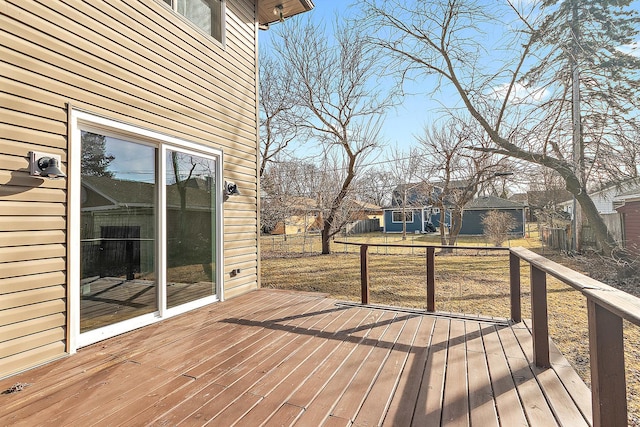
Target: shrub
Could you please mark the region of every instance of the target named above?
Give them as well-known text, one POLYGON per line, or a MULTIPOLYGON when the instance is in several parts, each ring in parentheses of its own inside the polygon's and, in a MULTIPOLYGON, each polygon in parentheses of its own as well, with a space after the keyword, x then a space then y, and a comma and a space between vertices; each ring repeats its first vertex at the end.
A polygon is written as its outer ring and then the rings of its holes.
POLYGON ((484 229, 484 234, 488 241, 499 247, 504 241, 508 239, 508 234, 516 225, 515 219, 509 213, 492 210, 482 217, 482 221, 484 229))

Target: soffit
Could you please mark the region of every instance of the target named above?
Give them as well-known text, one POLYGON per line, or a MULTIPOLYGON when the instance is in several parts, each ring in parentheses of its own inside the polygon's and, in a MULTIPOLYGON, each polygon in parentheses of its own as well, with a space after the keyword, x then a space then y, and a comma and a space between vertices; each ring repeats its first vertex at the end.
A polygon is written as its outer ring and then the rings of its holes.
POLYGON ((288 18, 297 14, 309 11, 314 8, 313 0, 258 0, 258 20, 261 25, 277 22, 280 18, 278 14, 274 14, 274 9, 277 6, 282 5, 283 17, 288 18))

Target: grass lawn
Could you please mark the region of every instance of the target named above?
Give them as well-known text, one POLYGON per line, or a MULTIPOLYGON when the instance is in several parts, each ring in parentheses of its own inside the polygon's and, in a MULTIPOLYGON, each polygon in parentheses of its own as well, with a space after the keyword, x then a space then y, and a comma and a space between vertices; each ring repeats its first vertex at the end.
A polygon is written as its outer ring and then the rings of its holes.
MULTIPOLYGON (((332 242, 332 255, 319 255, 320 247, 319 237, 288 238, 286 242, 281 237, 266 236, 261 241, 262 252, 261 273, 262 287, 328 293, 332 298, 351 301, 360 301, 360 276, 358 247, 332 242)), ((458 241, 461 246, 478 246, 478 250, 457 250, 452 254, 437 254, 435 261, 436 310, 459 313, 507 318, 510 314, 509 299, 509 275, 508 252, 482 250, 482 246, 488 246, 481 237, 468 237, 458 241)), ((413 248, 382 248, 370 247, 370 302, 376 304, 418 308, 426 308, 426 283, 425 250, 420 245, 439 244, 439 235, 411 235, 403 242, 400 235, 385 235, 379 232, 339 239, 351 242, 374 243, 408 243, 417 246, 413 248)), ((548 276, 547 282, 548 294, 549 328, 553 340, 585 381, 589 385, 589 366, 586 300, 580 293, 548 276)), ((625 341, 630 425, 640 426, 640 328, 625 323, 625 341)), ((528 283, 529 268, 524 262, 521 267, 523 289, 522 302, 523 318, 530 318, 528 283)), ((503 246, 522 246, 540 253, 544 251, 534 231, 529 238, 507 241, 503 246)))

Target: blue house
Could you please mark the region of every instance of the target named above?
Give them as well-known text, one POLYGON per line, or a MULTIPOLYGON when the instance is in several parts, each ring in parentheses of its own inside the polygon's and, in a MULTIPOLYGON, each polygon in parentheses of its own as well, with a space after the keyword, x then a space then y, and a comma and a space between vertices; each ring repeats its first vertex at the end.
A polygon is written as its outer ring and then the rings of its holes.
MULTIPOLYGON (((404 212, 406 216, 406 232, 411 233, 419 232, 424 233, 431 232, 430 228, 430 224, 436 228, 440 226, 440 209, 432 206, 426 206, 419 208, 406 208, 404 212)), ((402 218, 403 212, 402 207, 384 209, 384 226, 383 231, 386 233, 398 233, 403 231, 403 222, 402 218)), ((446 216, 445 223, 448 227, 450 220, 450 212, 446 211, 446 216)))
MULTIPOLYGON (((443 190, 438 184, 426 183, 417 184, 405 184, 397 186, 393 191, 391 207, 384 209, 384 225, 383 232, 388 233, 400 233, 403 229, 403 203, 405 203, 404 215, 406 215, 406 233, 425 233, 430 232, 430 224, 436 228, 440 227, 441 212, 439 208, 434 206, 443 190)), ((464 207, 461 235, 484 235, 484 228, 482 222, 483 217, 493 210, 507 212, 514 217, 515 225, 510 234, 524 236, 525 212, 525 204, 504 199, 494 196, 482 196, 474 199, 464 207)), ((451 223, 451 212, 446 206, 445 200, 445 218, 444 225, 448 227, 451 223)), ((459 184, 464 186, 464 181, 459 184)))
POLYGON ((520 237, 524 236, 525 232, 525 209, 526 205, 523 203, 512 201, 494 196, 482 196, 474 199, 465 205, 463 214, 462 227, 460 233, 462 235, 480 235, 484 234, 484 227, 481 220, 491 211, 496 211, 508 213, 513 217, 515 226, 510 230, 509 234, 520 237))
MULTIPOLYGON (((404 210, 404 215, 406 215, 406 232, 411 233, 419 232, 422 233, 431 232, 434 227, 440 227, 440 209, 433 206, 442 192, 442 187, 435 183, 420 182, 399 185, 393 190, 392 197, 391 207, 384 209, 383 213, 384 217, 384 225, 383 232, 390 233, 402 232, 403 228, 403 206, 406 206, 404 210)), ((447 210, 445 224, 449 223, 449 213, 447 210)))

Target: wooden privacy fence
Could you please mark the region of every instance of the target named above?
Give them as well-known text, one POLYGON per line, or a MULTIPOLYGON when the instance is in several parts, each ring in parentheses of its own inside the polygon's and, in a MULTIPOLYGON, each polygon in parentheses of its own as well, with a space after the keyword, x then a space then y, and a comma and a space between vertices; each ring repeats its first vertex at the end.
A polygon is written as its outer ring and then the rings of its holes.
POLYGON ((380 219, 367 219, 365 220, 360 220, 346 224, 344 230, 345 228, 345 234, 360 234, 372 232, 376 232, 380 231, 380 219))
MULTIPOLYGON (((545 258, 531 251, 521 247, 513 248, 481 248, 486 249, 509 251, 511 318, 514 322, 521 322, 521 302, 520 261, 528 262, 530 270, 531 319, 532 329, 534 362, 538 367, 550 367, 548 321, 547 290, 547 274, 581 292, 587 301, 593 423, 597 427, 608 427, 627 426, 627 408, 623 329, 623 318, 636 326, 640 326, 640 299, 545 258)), ((479 249, 475 247, 431 246, 424 245, 418 247, 426 249, 427 301, 427 312, 435 312, 435 249, 479 249)), ((373 246, 407 247, 411 245, 393 244, 366 244, 351 242, 337 242, 342 244, 360 246, 361 285, 361 304, 369 304, 369 288, 368 247, 373 246)))
POLYGON ((555 228, 544 226, 540 228, 541 233, 540 233, 542 241, 547 247, 558 250, 563 251, 569 251, 571 248, 571 242, 569 234, 567 228, 555 228))

